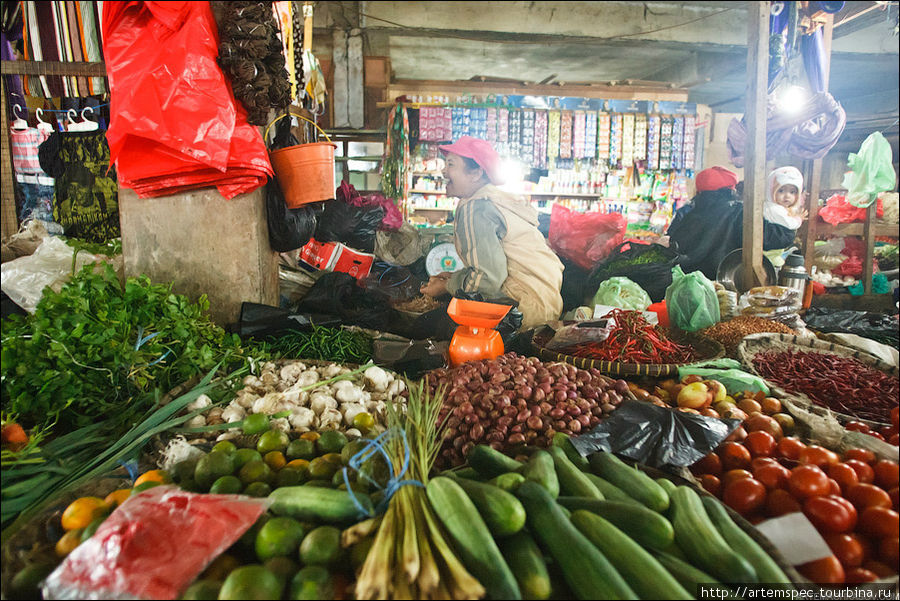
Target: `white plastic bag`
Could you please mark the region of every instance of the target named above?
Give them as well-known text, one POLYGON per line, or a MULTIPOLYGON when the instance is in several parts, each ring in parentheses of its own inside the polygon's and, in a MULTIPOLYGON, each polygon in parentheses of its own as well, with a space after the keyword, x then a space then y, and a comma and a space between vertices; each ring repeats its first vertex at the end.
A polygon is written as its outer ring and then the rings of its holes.
MULTIPOLYGON (((74 250, 58 237, 47 237, 32 255, 23 257, 4 263, 0 267, 0 288, 15 303, 30 313, 34 313, 47 285, 57 289, 67 282, 72 273, 72 263, 74 250)), ((80 270, 85 265, 99 261, 99 256, 82 251, 77 255, 75 271, 80 270)))

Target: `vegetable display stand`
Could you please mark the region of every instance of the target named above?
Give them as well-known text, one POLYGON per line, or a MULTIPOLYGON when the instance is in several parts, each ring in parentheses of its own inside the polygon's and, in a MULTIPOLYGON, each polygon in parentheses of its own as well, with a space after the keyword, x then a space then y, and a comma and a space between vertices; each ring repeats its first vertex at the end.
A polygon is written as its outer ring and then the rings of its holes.
MULTIPOLYGON (((685 364, 640 364, 598 360, 565 354, 545 348, 555 333, 549 326, 544 326, 535 331, 532 340, 532 348, 536 355, 545 361, 568 363, 582 369, 597 369, 604 373, 616 376, 643 376, 664 378, 677 375, 679 367, 685 364)), ((673 340, 680 344, 689 345, 695 353, 695 361, 704 361, 716 359, 723 357, 725 353, 724 347, 718 342, 703 336, 693 333, 684 333, 671 330, 673 340)))
POLYGON ((898 405, 898 368, 888 364, 863 351, 817 339, 778 334, 755 334, 745 338, 738 348, 739 358, 747 371, 763 377, 777 394, 790 399, 811 413, 825 417, 833 417, 844 423, 855 420, 878 426, 889 424, 889 411, 898 405))
POLYGON ((449 304, 447 311, 452 320, 459 325, 451 340, 449 351, 451 365, 456 366, 470 360, 493 359, 504 353, 504 345, 500 333, 494 329, 509 311, 512 306, 466 300, 455 298, 449 304))

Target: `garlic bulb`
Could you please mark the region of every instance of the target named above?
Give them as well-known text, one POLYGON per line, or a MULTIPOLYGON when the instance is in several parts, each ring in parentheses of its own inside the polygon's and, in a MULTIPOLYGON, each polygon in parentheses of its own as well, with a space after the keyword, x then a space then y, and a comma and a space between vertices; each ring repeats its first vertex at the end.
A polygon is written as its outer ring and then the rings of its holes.
POLYGON ((191 428, 202 427, 206 425, 206 417, 201 414, 195 416, 186 422, 187 427, 191 428))
POLYGON ((246 415, 246 413, 242 407, 233 403, 226 407, 221 416, 223 420, 229 423, 235 422, 243 420, 246 415))
POLYGON ((391 378, 386 371, 377 366, 372 366, 364 371, 363 375, 368 385, 369 385, 377 392, 385 392, 390 384, 391 378))
POLYGON ((293 409, 288 419, 292 427, 296 430, 303 428, 308 428, 312 427, 315 421, 316 417, 315 413, 310 409, 303 407, 298 407, 293 409))
POLYGON ((189 412, 204 408, 209 407, 212 403, 211 399, 205 394, 200 394, 196 400, 187 405, 186 409, 189 412))
POLYGON ((338 405, 337 401, 332 397, 322 394, 313 394, 310 398, 310 408, 315 414, 321 416, 325 410, 335 410, 338 405))
POLYGON ((363 401, 363 390, 348 382, 350 385, 337 390, 335 396, 338 401, 342 403, 359 403, 363 401))

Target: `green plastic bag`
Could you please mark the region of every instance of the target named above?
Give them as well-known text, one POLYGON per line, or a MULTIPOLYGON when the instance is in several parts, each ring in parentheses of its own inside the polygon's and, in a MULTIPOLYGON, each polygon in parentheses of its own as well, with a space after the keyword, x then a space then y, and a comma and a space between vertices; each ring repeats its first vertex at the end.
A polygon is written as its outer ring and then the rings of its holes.
POLYGON ((712 326, 720 321, 720 312, 717 295, 713 283, 698 270, 685 275, 680 266, 676 265, 672 270, 673 276, 673 283, 667 288, 665 298, 670 324, 675 327, 687 332, 694 332, 712 326))
POLYGON ((896 184, 896 175, 892 163, 892 151, 890 145, 881 132, 874 132, 868 136, 861 146, 858 154, 851 153, 848 158, 849 172, 845 173, 842 186, 847 189, 846 199, 849 204, 859 207, 865 208, 872 204, 880 193, 894 188, 896 184))
POLYGON ((740 369, 741 364, 734 360, 726 358, 702 362, 681 366, 678 370, 679 381, 690 375, 697 375, 710 380, 715 380, 724 385, 728 393, 732 395, 748 390, 754 392, 761 391, 768 396, 770 391, 763 379, 740 369))
POLYGON ((592 305, 606 305, 634 311, 645 311, 652 302, 647 292, 633 281, 626 277, 616 276, 603 281, 599 286, 593 298, 592 305))

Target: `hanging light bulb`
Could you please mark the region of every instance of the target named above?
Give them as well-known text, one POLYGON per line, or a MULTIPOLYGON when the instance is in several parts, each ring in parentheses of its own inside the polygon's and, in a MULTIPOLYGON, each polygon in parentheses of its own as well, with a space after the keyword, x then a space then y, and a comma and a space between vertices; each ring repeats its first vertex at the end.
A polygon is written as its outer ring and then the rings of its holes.
POLYGON ((796 85, 788 85, 779 95, 778 104, 779 110, 787 114, 796 114, 801 112, 809 97, 808 91, 803 87, 796 85))

